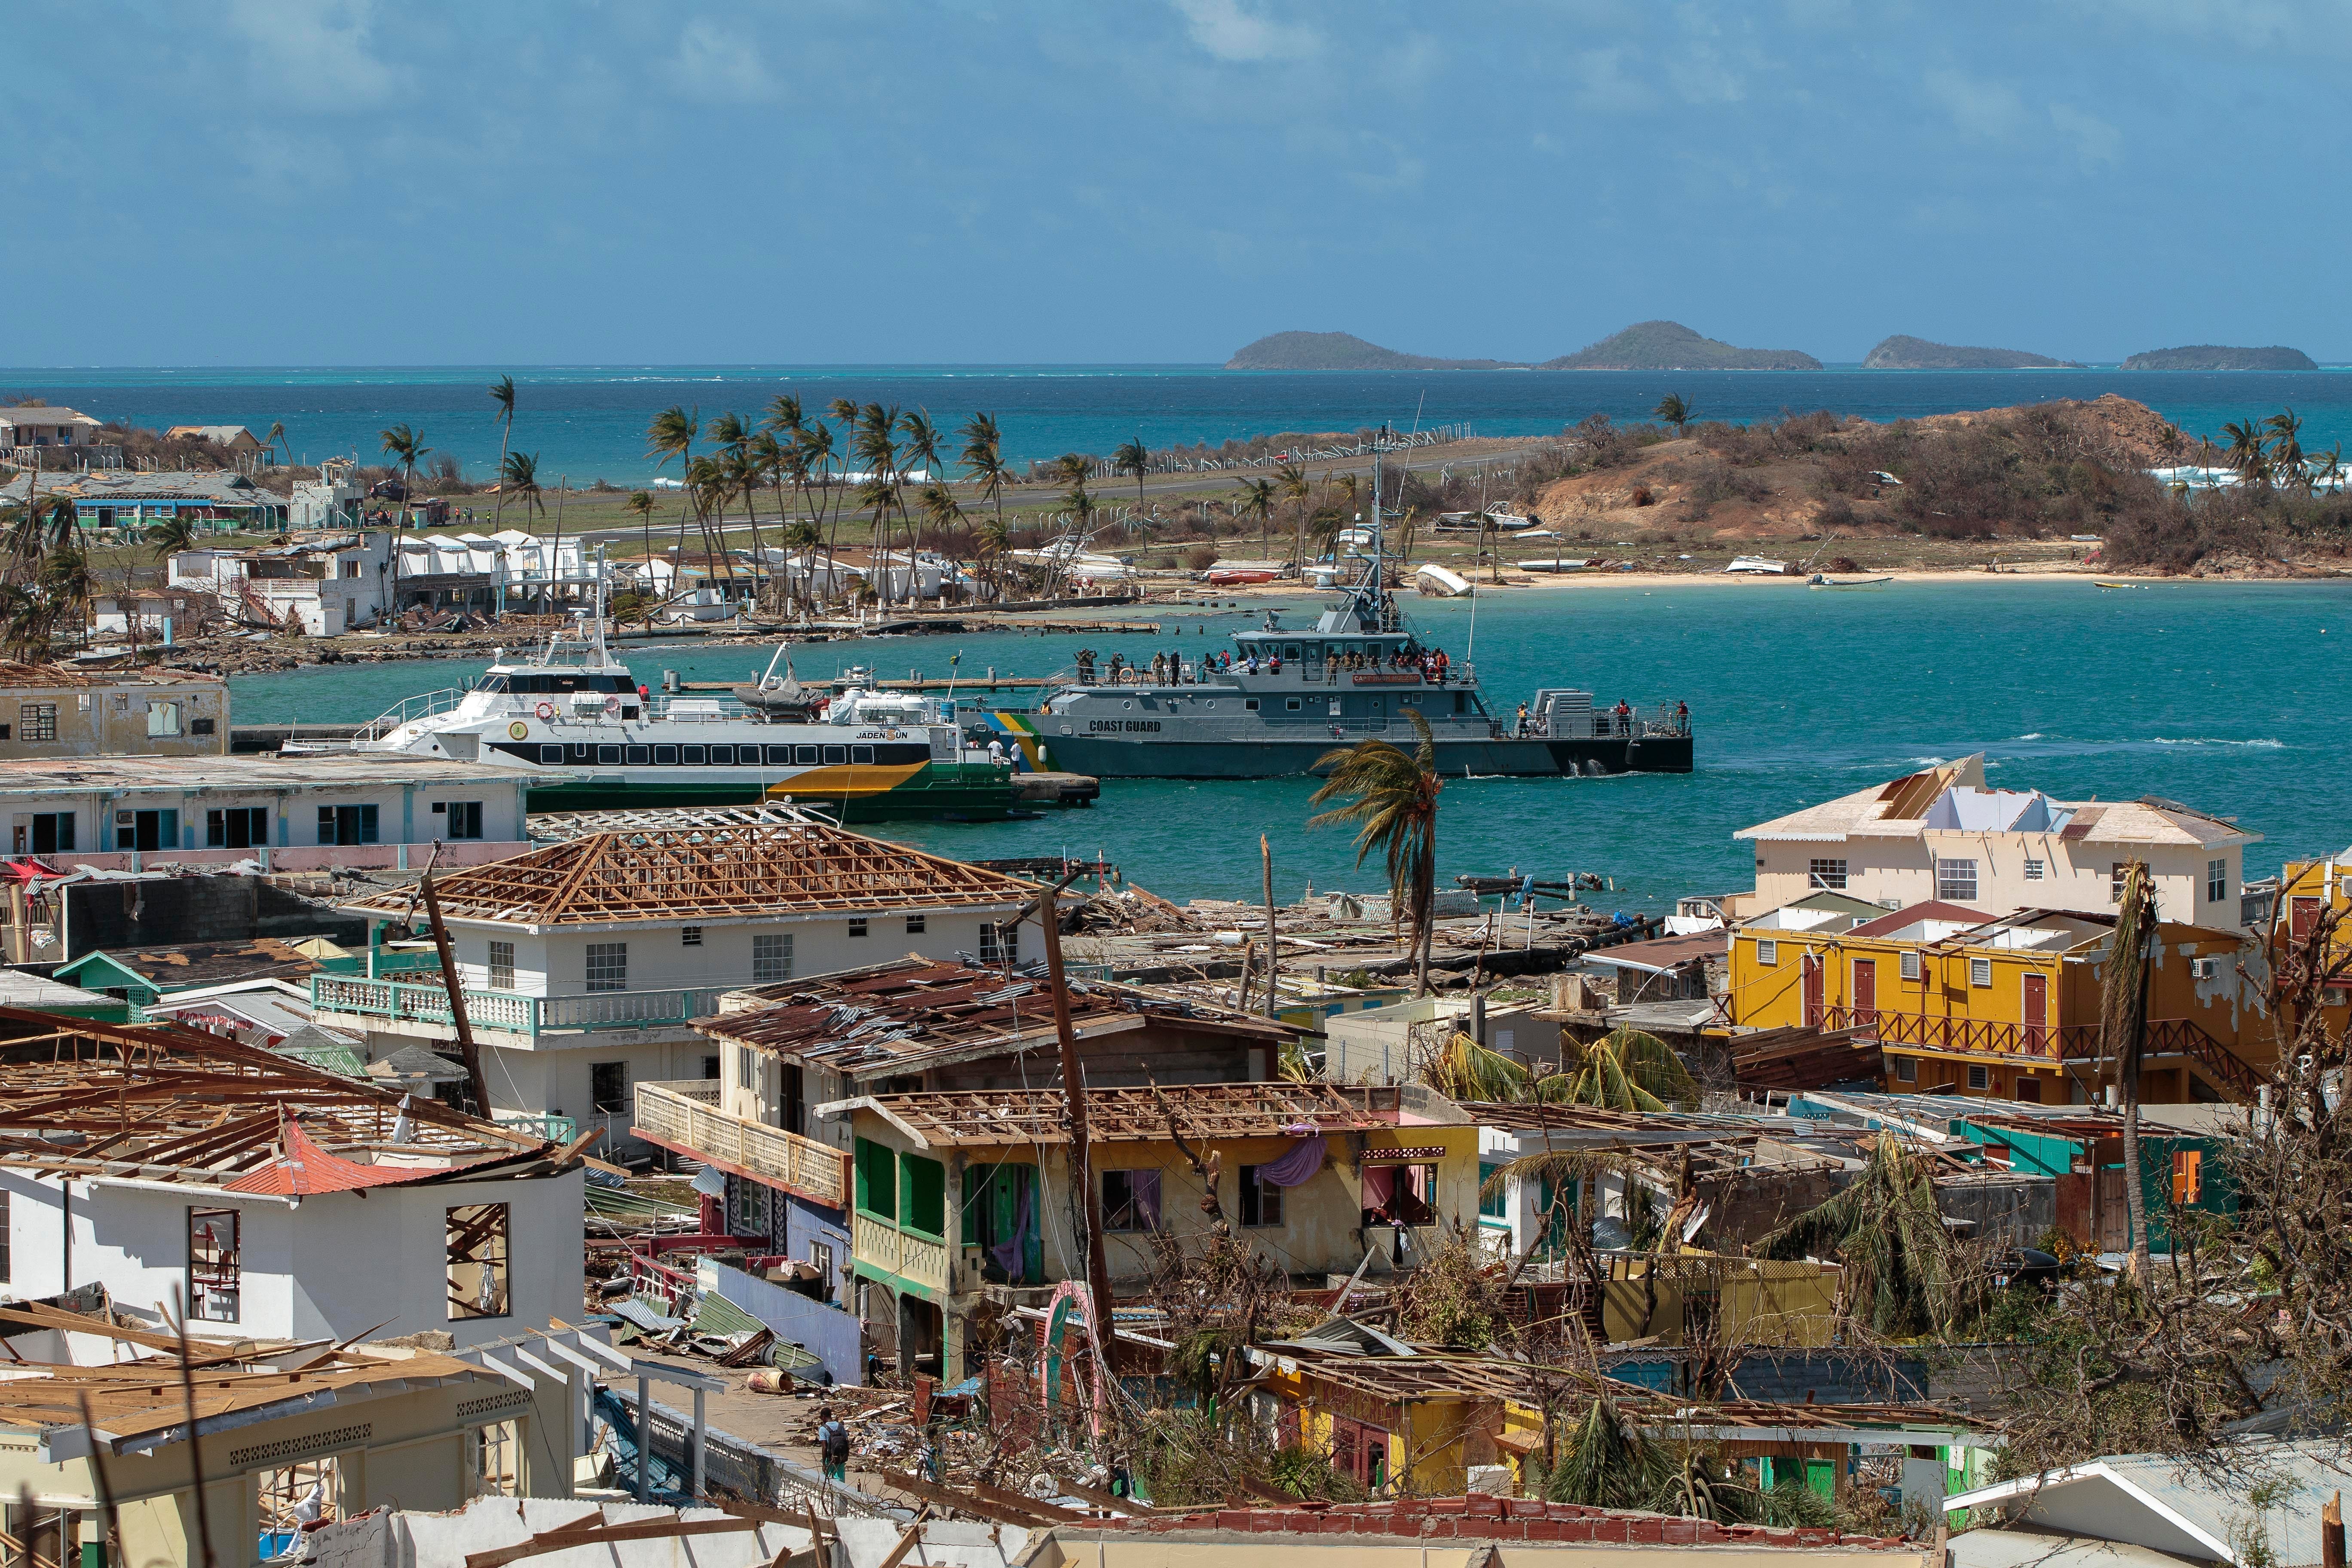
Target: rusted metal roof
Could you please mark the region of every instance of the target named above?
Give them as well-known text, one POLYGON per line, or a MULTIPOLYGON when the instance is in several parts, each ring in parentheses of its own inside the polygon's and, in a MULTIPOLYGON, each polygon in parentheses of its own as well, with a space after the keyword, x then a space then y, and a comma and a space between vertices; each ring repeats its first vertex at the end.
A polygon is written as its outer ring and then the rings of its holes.
MULTIPOLYGON (((1090 1089, 1086 1097, 1091 1142, 1160 1142, 1179 1135, 1192 1142, 1396 1130, 1401 1119, 1399 1090, 1392 1088, 1342 1088, 1326 1084, 1271 1081, 1242 1084, 1203 1084, 1090 1089)), ((943 1091, 856 1098, 825 1109, 870 1109, 930 1147, 1024 1146, 1068 1142, 1067 1099, 1059 1089, 943 1091)))
MULTIPOLYGON (((802 1061, 821 1062, 850 1075, 1017 1051, 1056 1038, 1046 981, 1020 973, 960 963, 907 959, 868 968, 757 988, 734 996, 757 996, 767 1005, 740 1007, 696 1023, 707 1036, 802 1061)), ((1066 985, 1074 1029, 1083 1038, 1160 1022, 1196 1031, 1230 1033, 1274 1043, 1298 1034, 1297 1027, 1193 1001, 1104 982, 1085 981, 1066 985)))

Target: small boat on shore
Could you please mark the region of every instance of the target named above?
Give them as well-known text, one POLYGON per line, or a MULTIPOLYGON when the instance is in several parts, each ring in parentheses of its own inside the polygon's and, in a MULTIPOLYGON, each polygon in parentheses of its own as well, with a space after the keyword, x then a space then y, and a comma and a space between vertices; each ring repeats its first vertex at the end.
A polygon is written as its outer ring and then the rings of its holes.
POLYGON ((1601 557, 1586 558, 1564 558, 1523 560, 1510 563, 1516 570, 1549 574, 1578 572, 1594 568, 1603 563, 1601 557))
POLYGON ((1415 574, 1414 582, 1419 592, 1425 596, 1441 597, 1457 597, 1471 596, 1475 590, 1468 579, 1449 568, 1432 563, 1422 564, 1415 574))
POLYGON ((1893 581, 1892 574, 1839 578, 1817 573, 1809 579, 1808 587, 1818 589, 1834 589, 1864 588, 1880 585, 1893 581))
POLYGON ((1203 581, 1212 585, 1224 586, 1257 584, 1276 581, 1282 574, 1276 569, 1240 569, 1213 570, 1205 574, 1203 581))
POLYGON ((1723 571, 1728 574, 1768 575, 1781 575, 1787 573, 1787 563, 1781 560, 1754 556, 1741 555, 1734 558, 1723 571))

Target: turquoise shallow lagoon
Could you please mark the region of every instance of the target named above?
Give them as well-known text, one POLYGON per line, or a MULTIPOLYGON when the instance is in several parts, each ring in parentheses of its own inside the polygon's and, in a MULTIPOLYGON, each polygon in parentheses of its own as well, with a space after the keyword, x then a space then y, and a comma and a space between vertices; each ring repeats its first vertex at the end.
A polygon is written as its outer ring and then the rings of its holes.
MULTIPOLYGON (((1505 710, 1542 684, 1588 686, 1601 701, 1687 700, 1697 736, 1697 771, 1688 776, 1448 781, 1440 831, 1441 873, 1593 870, 1616 879, 1618 905, 1654 910, 1680 895, 1749 886, 1749 858, 1735 829, 1940 759, 1982 751, 1994 783, 2076 798, 2159 795, 2239 818, 2268 841, 2247 851, 2248 875, 2266 874, 2283 858, 2338 851, 2352 844, 2352 780, 2343 743, 2352 681, 2352 583, 2190 584, 2102 591, 2087 581, 1896 583, 1875 590, 1821 594, 1790 583, 1538 589, 1484 601, 1407 601, 1412 624, 1461 658, 1475 622, 1475 660, 1492 705, 1505 710)), ((1236 782, 1114 781, 1097 808, 1017 824, 899 824, 887 835, 955 858, 1103 853, 1147 887, 1173 897, 1257 897, 1259 834, 1272 836, 1279 891, 1378 885, 1377 863, 1360 871, 1341 833, 1305 828, 1312 780, 1236 782)), ((1081 642, 1130 656, 1217 640, 1260 610, 1164 622, 1159 637, 1017 635, 895 638, 810 647, 794 654, 804 679, 862 662, 887 677, 946 674, 953 654, 964 673, 1045 674, 1067 666, 1081 642)), ((478 672, 479 664, 406 664, 310 668, 233 681, 234 717, 242 721, 362 721, 404 698, 478 672)), ((626 655, 640 679, 740 679, 766 662, 762 649, 632 647, 626 655)))

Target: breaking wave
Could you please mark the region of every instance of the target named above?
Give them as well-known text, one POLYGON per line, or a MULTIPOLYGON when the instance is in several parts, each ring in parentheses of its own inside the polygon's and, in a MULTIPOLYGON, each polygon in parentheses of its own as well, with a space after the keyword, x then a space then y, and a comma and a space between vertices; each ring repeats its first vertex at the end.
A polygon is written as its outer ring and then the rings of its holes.
POLYGON ((2241 747, 2257 749, 2283 749, 2285 743, 2282 741, 2269 738, 2234 739, 2200 737, 2185 738, 2154 737, 2148 743, 2162 746, 2190 746, 2241 747))

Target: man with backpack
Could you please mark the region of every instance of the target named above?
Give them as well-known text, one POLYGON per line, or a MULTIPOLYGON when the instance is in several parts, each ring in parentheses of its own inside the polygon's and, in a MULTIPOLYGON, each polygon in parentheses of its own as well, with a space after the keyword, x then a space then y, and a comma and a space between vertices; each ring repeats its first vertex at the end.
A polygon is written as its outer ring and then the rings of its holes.
POLYGON ((850 1439, 845 1425, 837 1419, 830 1405, 819 1410, 820 1422, 815 1434, 824 1474, 828 1480, 845 1485, 845 1468, 850 1450, 850 1439))

